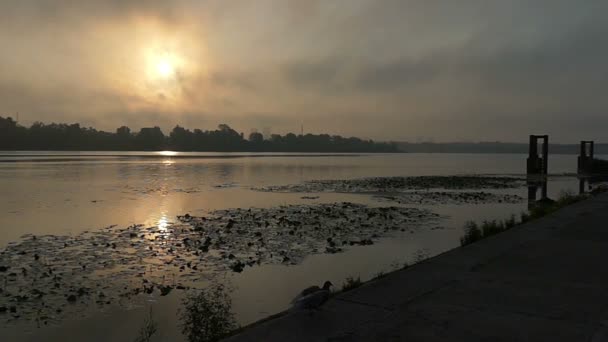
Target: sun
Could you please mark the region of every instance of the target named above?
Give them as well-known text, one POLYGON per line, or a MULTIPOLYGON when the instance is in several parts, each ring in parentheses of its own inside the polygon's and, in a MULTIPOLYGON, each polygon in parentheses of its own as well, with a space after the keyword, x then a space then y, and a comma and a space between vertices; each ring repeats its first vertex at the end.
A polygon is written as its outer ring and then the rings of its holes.
POLYGON ((158 49, 150 49, 145 53, 146 63, 145 69, 149 80, 154 81, 160 81, 162 82, 174 80, 182 69, 183 67, 183 61, 175 51, 158 51, 158 49))
POLYGON ((162 78, 168 78, 174 75, 175 71, 175 66, 167 59, 159 59, 156 64, 155 67, 157 75, 161 77, 162 78))

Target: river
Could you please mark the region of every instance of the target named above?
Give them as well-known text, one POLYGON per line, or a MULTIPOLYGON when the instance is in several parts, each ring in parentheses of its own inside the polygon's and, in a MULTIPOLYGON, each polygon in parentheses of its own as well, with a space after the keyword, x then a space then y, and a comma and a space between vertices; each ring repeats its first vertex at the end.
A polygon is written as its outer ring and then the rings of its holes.
MULTIPOLYGON (((60 236, 77 238, 83 233, 134 226, 165 228, 178 224, 177 215, 205 216, 216 210, 236 208, 275 208, 286 205, 309 206, 347 202, 373 207, 396 205, 424 209, 440 215, 441 219, 409 231, 398 231, 377 237, 371 246, 345 246, 340 253, 311 252, 296 262, 280 263, 268 262, 245 268, 242 272, 223 271, 215 280, 229 284, 233 311, 239 324, 244 325, 286 309, 294 295, 304 287, 330 280, 339 287, 347 277, 359 277, 364 280, 458 246, 464 223, 469 220, 502 219, 527 210, 527 201, 479 203, 450 203, 396 204, 368 193, 323 191, 319 192, 257 191, 261 188, 285 185, 296 185, 315 180, 350 180, 370 177, 470 175, 524 177, 526 156, 510 154, 313 154, 138 152, 0 152, 0 251, 33 236, 60 236)), ((150 306, 159 325, 155 341, 183 341, 178 314, 182 295, 176 290, 168 296, 150 295, 137 302, 86 308, 35 325, 27 314, 17 318, 0 312, 0 335, 7 341, 85 340, 90 341, 133 341, 144 317, 150 306)), ((576 155, 551 155, 549 162, 549 197, 558 197, 561 191, 578 192, 578 181, 573 175, 576 170, 576 155)), ((492 193, 527 197, 527 187, 521 186, 507 189, 492 189, 492 193)))

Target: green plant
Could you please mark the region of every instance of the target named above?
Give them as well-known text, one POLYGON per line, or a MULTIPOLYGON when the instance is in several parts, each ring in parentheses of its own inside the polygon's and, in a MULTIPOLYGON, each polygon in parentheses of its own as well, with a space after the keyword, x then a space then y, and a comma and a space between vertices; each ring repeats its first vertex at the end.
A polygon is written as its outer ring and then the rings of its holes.
POLYGON ((486 237, 497 234, 505 230, 505 224, 501 221, 494 220, 490 221, 483 221, 481 225, 482 235, 484 237, 486 237))
POLYGON ((356 279, 353 277, 347 277, 345 281, 342 286, 342 291, 345 292, 346 292, 361 286, 362 284, 360 277, 357 277, 356 279))
POLYGON ((558 208, 575 203, 587 197, 583 195, 576 195, 571 192, 572 191, 561 191, 560 195, 554 205, 554 206, 558 208))
POLYGON ((526 221, 523 220, 525 214, 522 214, 522 222, 524 222, 539 218, 547 215, 558 210, 559 209, 566 206, 580 201, 588 197, 584 195, 575 195, 568 191, 562 191, 556 201, 549 200, 538 203, 529 210, 529 214, 526 215, 526 221))
POLYGON ((509 229, 512 228, 518 224, 516 217, 513 213, 509 218, 504 221, 504 227, 505 229, 509 229))
MULTIPOLYGON (((465 233, 463 237, 461 237, 461 246, 467 245, 487 237, 498 234, 512 228, 518 224, 515 215, 511 215, 509 218, 501 221, 498 220, 484 221, 479 225, 472 221, 468 221, 465 225, 465 233)), ((528 214, 522 213, 521 219, 523 223, 529 219, 528 214)))
POLYGON ((140 329, 136 338, 133 342, 149 342, 154 334, 157 332, 157 323, 153 320, 151 307, 148 315, 144 321, 144 325, 140 329))
POLYGON ((378 272, 374 278, 371 279, 374 280, 380 279, 386 276, 387 274, 385 272, 381 271, 379 272, 378 272))
POLYGON ((189 342, 211 342, 218 341, 227 335, 237 327, 235 318, 231 308, 232 303, 229 295, 223 285, 219 284, 187 295, 182 301, 183 308, 179 310, 179 317, 181 321, 182 332, 187 338, 189 342))
POLYGON ((461 237, 460 242, 461 242, 461 246, 464 246, 470 244, 479 240, 482 238, 482 232, 474 221, 469 221, 465 223, 465 233, 463 237, 461 237))
MULTIPOLYGON (((465 233, 460 240, 462 247, 487 237, 498 234, 512 228, 518 224, 515 215, 511 215, 508 219, 501 221, 496 220, 484 221, 479 225, 471 220, 467 222, 464 229, 465 233)), ((520 223, 524 223, 547 215, 563 207, 578 202, 588 197, 584 195, 575 195, 570 192, 564 191, 560 195, 556 201, 548 199, 540 201, 530 209, 528 213, 524 212, 520 214, 520 223)))

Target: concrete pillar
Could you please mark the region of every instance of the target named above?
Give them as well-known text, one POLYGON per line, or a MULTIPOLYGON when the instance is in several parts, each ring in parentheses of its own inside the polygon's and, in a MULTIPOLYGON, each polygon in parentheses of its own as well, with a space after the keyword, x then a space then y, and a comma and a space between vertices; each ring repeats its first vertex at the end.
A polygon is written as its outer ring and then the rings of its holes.
POLYGON ((532 135, 530 135, 529 140, 529 158, 537 157, 538 156, 537 141, 536 136, 532 135))
POLYGON ((535 206, 536 202, 536 196, 538 188, 537 183, 533 182, 528 182, 528 209, 530 210, 535 206))
POLYGON ((549 174, 548 173, 548 143, 549 145, 548 135, 544 135, 543 138, 542 160, 543 164, 543 168, 542 173, 545 175, 549 174))
POLYGON ((593 168, 594 160, 594 141, 581 141, 580 150, 578 160, 578 174, 590 174, 594 172, 593 168), (586 147, 589 146, 589 148, 586 147))
POLYGON ((586 156, 586 142, 581 140, 580 145, 577 169, 578 173, 581 174, 585 172, 586 156))
POLYGON ((548 147, 549 143, 548 139, 548 135, 536 136, 538 135, 530 135, 529 154, 527 161, 527 174, 530 175, 532 174, 537 175, 548 175, 548 147), (542 138, 543 139, 542 154, 541 158, 538 155, 538 140, 542 138))
POLYGON ((540 170, 539 169, 538 146, 537 141, 537 137, 534 135, 530 135, 529 140, 529 156, 527 159, 527 175, 534 174, 538 174, 540 170))

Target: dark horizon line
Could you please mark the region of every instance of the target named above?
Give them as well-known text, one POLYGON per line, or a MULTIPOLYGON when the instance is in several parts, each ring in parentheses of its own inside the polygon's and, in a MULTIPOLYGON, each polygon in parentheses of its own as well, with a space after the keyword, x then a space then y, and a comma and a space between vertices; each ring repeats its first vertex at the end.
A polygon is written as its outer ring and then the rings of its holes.
MULTIPOLYGON (((434 141, 430 140, 424 141, 412 141, 405 139, 376 139, 372 138, 358 137, 358 139, 378 142, 379 143, 387 143, 406 144, 421 145, 425 144, 438 145, 478 144, 493 144, 516 145, 528 145, 528 140, 517 141, 483 140, 465 140, 459 141, 455 140, 441 141, 434 141)), ((112 134, 111 130, 97 129, 91 126, 80 126, 80 123, 76 122, 72 123, 62 123, 51 121, 48 125, 78 125, 82 128, 88 129, 87 128, 96 130, 100 132, 112 134)), ((339 136, 334 134, 326 133, 307 132, 303 135, 295 132, 288 132, 283 134, 283 135, 293 134, 297 136, 302 136, 311 135, 316 136, 320 135, 339 136)), ((579 142, 550 142, 549 145, 560 146, 578 145, 579 142)), ((20 127, 28 128, 28 126, 21 124, 12 117, 10 116, 2 117, 0 114, 0 118, 12 119, 20 127)), ((139 129, 148 129, 159 128, 162 130, 157 124, 153 126, 143 126, 139 129)), ((595 145, 608 145, 608 142, 597 142, 596 140, 595 145)), ((29 127, 37 123, 41 123, 44 124, 44 122, 36 120, 29 125, 29 127)), ((173 127, 178 127, 190 130, 184 126, 177 124, 173 127)), ((129 127, 123 124, 116 128, 129 127)), ((251 133, 262 133, 258 131, 255 131, 251 133)), ((270 135, 282 135, 277 133, 270 135)), ((194 127, 193 131, 199 129, 194 127)), ((355 138, 353 136, 344 138, 355 138)), ((207 129, 202 132, 210 131, 207 129)), ((243 134, 245 132, 239 132, 243 134)))
POLYGON ((225 124, 219 124, 216 130, 187 129, 177 124, 166 136, 158 126, 142 128, 136 133, 126 126, 118 127, 115 132, 99 131, 92 127, 81 127, 79 123, 68 124, 64 123, 55 123, 47 124, 40 122, 33 123, 29 128, 20 125, 10 117, 6 118, 0 117, 0 150, 46 150, 111 151, 161 151, 165 150, 203 152, 288 152, 311 153, 367 153, 400 152, 395 143, 378 142, 352 137, 325 134, 317 135, 312 134, 298 135, 291 133, 284 135, 275 134, 265 138, 260 132, 253 132, 246 138, 244 133, 240 133, 225 124))

